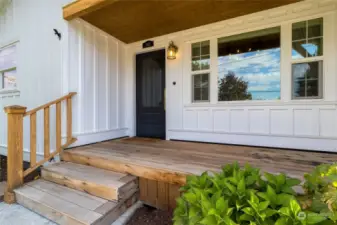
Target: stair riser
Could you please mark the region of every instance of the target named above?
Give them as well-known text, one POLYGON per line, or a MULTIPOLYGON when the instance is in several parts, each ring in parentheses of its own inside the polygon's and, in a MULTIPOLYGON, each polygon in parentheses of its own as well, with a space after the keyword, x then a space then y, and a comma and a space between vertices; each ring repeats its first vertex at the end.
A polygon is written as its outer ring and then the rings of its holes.
POLYGON ((131 195, 127 196, 127 200, 122 203, 117 207, 112 210, 102 218, 98 221, 95 222, 94 225, 111 225, 112 221, 114 221, 116 220, 133 205, 139 200, 139 191, 135 192, 131 195))
POLYGON ((117 190, 111 189, 111 187, 107 187, 99 185, 78 180, 65 176, 43 169, 41 174, 43 179, 62 185, 76 190, 88 193, 92 195, 106 199, 111 201, 118 200, 119 198, 117 190))

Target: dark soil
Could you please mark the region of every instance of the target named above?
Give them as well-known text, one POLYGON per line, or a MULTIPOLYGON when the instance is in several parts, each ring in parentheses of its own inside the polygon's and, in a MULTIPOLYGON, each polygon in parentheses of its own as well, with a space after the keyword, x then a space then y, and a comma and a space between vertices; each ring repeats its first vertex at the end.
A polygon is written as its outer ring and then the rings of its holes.
POLYGON ((137 210, 131 218, 127 225, 171 225, 173 224, 172 219, 172 211, 164 211, 160 210, 147 206, 143 206, 137 210))

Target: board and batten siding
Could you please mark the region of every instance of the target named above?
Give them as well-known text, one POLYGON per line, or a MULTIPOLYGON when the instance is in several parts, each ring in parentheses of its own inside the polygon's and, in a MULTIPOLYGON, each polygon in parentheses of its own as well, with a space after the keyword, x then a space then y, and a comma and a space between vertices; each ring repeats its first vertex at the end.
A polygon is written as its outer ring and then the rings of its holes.
POLYGON ((125 49, 125 44, 84 21, 80 19, 69 22, 68 53, 67 63, 69 70, 64 80, 64 88, 70 91, 74 91, 78 93, 74 100, 73 125, 74 135, 79 139, 74 145, 82 145, 126 136, 128 130, 125 125, 125 110, 124 106, 125 98, 125 79, 124 75, 125 49))
POLYGON ((179 48, 176 60, 166 60, 166 103, 167 139, 171 139, 245 145, 328 151, 337 152, 337 29, 337 0, 309 0, 220 22, 163 36, 153 38, 154 48, 142 49, 142 44, 145 40, 127 45, 127 52, 126 72, 127 80, 127 119, 131 134, 135 136, 135 69, 134 65, 135 55, 143 52, 166 48, 172 39, 179 48), (253 101, 217 102, 217 65, 217 38, 253 31, 276 26, 281 26, 281 101, 253 101), (320 17, 324 17, 324 48, 323 99, 315 100, 292 100, 291 93, 291 39, 292 23, 320 17), (211 62, 210 85, 210 103, 192 103, 191 64, 191 43, 197 42, 210 39, 211 62), (176 85, 172 85, 175 80, 176 85))

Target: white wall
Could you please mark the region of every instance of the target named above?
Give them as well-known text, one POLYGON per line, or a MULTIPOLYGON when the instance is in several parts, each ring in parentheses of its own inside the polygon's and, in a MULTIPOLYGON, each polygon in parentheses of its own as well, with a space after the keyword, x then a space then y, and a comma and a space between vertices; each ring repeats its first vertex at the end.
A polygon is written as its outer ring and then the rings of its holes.
POLYGON ((125 101, 125 78, 124 74, 125 64, 125 44, 82 20, 78 19, 69 23, 69 29, 68 58, 65 63, 69 69, 65 74, 64 83, 64 92, 76 91, 78 94, 74 101, 73 128, 74 135, 79 139, 74 145, 81 145, 121 137, 128 135, 125 123, 125 109, 124 105, 125 101))
MULTIPOLYGON (((67 23, 62 18, 62 7, 73 0, 55 0, 50 1, 42 0, 12 0, 4 14, 0 15, 0 48, 13 43, 17 44, 17 51, 18 55, 17 62, 17 87, 19 92, 12 93, 0 94, 0 109, 2 108, 7 105, 19 104, 28 108, 28 110, 55 99, 63 95, 62 86, 63 68, 62 63, 64 56, 63 49, 67 35, 67 23), (61 42, 54 34, 53 28, 59 30, 63 36, 61 42)), ((5 114, 0 110, 0 144, 2 154, 6 154, 7 140, 7 122, 5 114)), ((24 144, 25 152, 29 151, 29 125, 28 117, 25 121, 24 144)), ((43 152, 43 139, 42 135, 38 135, 38 141, 37 146, 39 155, 43 152)), ((42 133, 43 129, 42 118, 41 114, 38 114, 38 132, 42 133)), ((51 139, 55 140, 55 125, 53 121, 51 124, 51 139)), ((54 118, 55 113, 53 108, 51 111, 51 118, 54 118)), ((51 147, 55 147, 55 141, 53 141, 51 147)))
POLYGON ((135 54, 147 51, 166 48, 170 40, 174 41, 179 48, 177 60, 170 60, 166 61, 167 121, 167 139, 174 139, 261 146, 333 151, 337 152, 337 69, 336 65, 337 59, 337 4, 335 0, 309 0, 302 2, 241 17, 154 38, 154 48, 142 50, 142 41, 127 45, 126 77, 127 81, 127 125, 130 129, 130 136, 135 135, 135 54), (212 56, 217 56, 217 38, 267 28, 267 27, 281 26, 281 97, 281 101, 263 101, 217 102, 217 58, 212 56), (291 23, 323 16, 324 20, 324 98, 320 100, 291 100, 291 23), (211 96, 210 103, 191 103, 191 94, 190 50, 191 43, 209 39, 211 43, 211 96), (171 84, 174 81, 178 82, 175 86, 171 84))

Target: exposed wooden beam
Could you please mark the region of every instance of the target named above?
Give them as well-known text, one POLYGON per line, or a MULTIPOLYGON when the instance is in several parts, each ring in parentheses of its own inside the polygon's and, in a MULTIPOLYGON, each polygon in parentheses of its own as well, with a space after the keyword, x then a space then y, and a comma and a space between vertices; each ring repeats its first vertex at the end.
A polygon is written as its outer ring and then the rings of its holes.
POLYGON ((63 18, 68 21, 78 17, 80 17, 92 12, 93 12, 113 3, 118 1, 120 0, 78 0, 76 1, 71 3, 63 7, 63 18))

